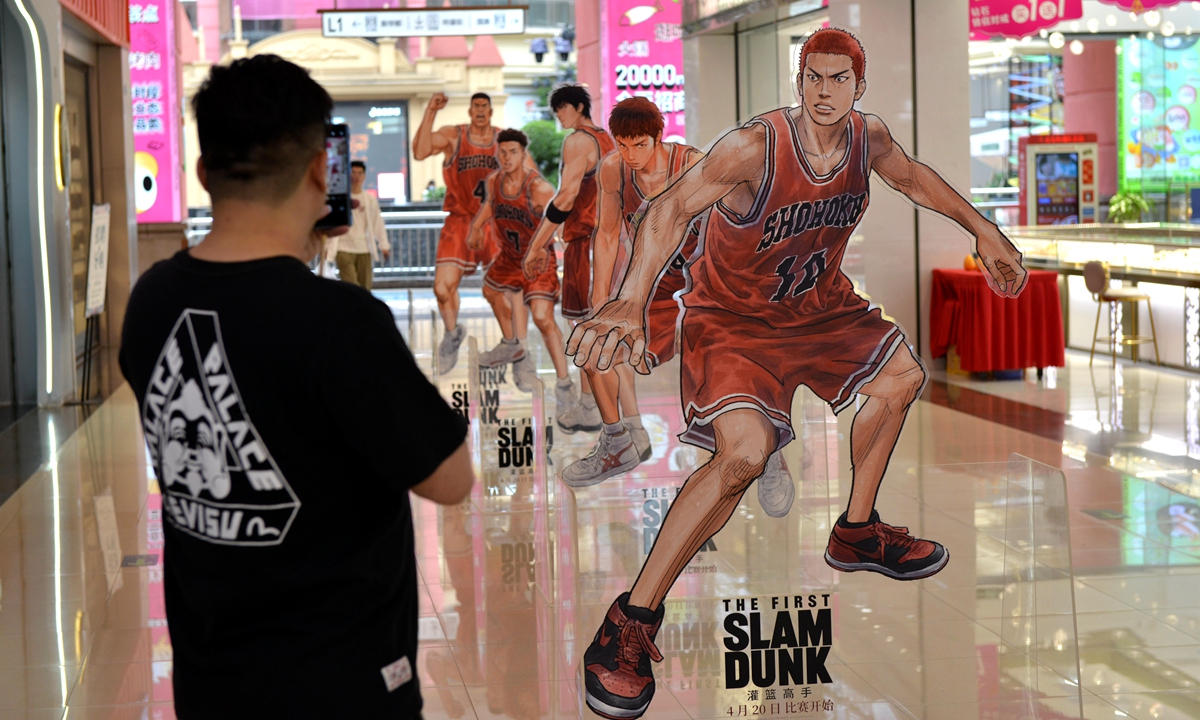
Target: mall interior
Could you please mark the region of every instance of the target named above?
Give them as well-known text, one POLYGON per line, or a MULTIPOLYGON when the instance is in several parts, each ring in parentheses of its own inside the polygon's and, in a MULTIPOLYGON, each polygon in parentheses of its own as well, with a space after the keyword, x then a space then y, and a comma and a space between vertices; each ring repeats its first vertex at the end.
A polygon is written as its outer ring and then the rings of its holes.
MULTIPOLYGON (((557 184, 563 131, 547 97, 565 82, 585 85, 600 127, 620 100, 647 97, 664 115, 663 139, 706 149, 730 129, 777 108, 796 108, 800 49, 811 34, 830 25, 853 33, 865 48, 867 87, 856 108, 879 117, 904 151, 932 168, 1019 247, 1030 276, 1019 298, 996 296, 972 253, 972 239, 951 220, 915 205, 875 174, 869 207, 851 233, 839 270, 898 327, 928 376, 905 421, 878 495, 879 516, 942 544, 952 557, 940 573, 912 582, 833 568, 823 552, 852 488, 851 424, 865 397, 840 414, 802 383, 790 403, 794 438, 780 451, 796 497, 786 516, 769 517, 753 488, 683 570, 662 604, 649 720, 767 717, 893 720, 1200 719, 1200 1, 1140 0, 528 0, 514 25, 475 35, 450 35, 446 18, 508 0, 266 0, 0 0, 0 670, 0 720, 174 719, 173 653, 163 578, 176 528, 143 433, 140 407, 116 360, 131 289, 151 266, 202 242, 212 224, 211 201, 196 176, 200 148, 190 101, 214 67, 269 53, 303 66, 334 98, 333 122, 349 125, 350 158, 366 162, 365 191, 379 199, 391 253, 373 262, 373 294, 386 305, 420 369, 466 421, 476 482, 466 501, 446 507, 412 496, 419 607, 415 672, 426 720, 592 718, 583 655, 614 600, 636 580, 688 478, 712 453, 679 437, 687 427, 678 356, 636 380, 639 412, 651 446, 635 468, 588 487, 568 487, 561 474, 595 445, 598 433, 562 431, 551 351, 532 327, 527 350, 539 377, 530 389, 479 359, 503 337, 476 273, 462 279, 460 321, 467 332, 451 368, 437 355, 447 332, 432 288, 446 191, 440 155, 417 160, 414 137, 436 93, 449 97, 437 125, 466 124, 472 95, 489 94, 495 127, 524 129, 541 172, 557 184), (739 647, 748 607, 774 616, 785 606, 809 632, 781 632, 752 612, 751 651, 739 647), (390 38, 376 29, 375 13, 443 19, 390 38), (334 32, 333 18, 368 18, 361 31, 334 32)), ((405 463, 404 437, 396 439, 395 464, 405 463)))

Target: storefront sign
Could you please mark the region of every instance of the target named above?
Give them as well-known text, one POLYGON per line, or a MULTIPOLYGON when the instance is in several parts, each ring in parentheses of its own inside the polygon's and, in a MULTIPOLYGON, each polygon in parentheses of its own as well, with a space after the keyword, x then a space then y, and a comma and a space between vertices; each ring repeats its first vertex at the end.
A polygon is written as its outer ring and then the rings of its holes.
POLYGON ((138 223, 172 223, 181 221, 180 123, 177 82, 175 36, 175 0, 140 0, 129 6, 131 45, 129 57, 133 109, 133 129, 135 149, 135 203, 138 223))
POLYGON ((464 36, 520 34, 525 32, 525 6, 517 7, 489 7, 485 9, 426 9, 375 11, 322 11, 322 28, 324 37, 360 37, 464 36))
POLYGON ((1118 57, 1118 184, 1122 191, 1163 191, 1170 185, 1182 186, 1200 183, 1200 108, 1197 104, 1200 72, 1200 45, 1195 37, 1159 38, 1155 40, 1127 39, 1119 41, 1122 52, 1118 57))
POLYGON ((603 108, 604 125, 613 106, 625 98, 641 96, 653 101, 663 114, 665 121, 663 140, 682 142, 685 134, 683 57, 680 4, 673 1, 649 5, 646 0, 605 0, 602 50, 603 108))
POLYGON ((1019 38, 1034 34, 1041 29, 1051 27, 1063 21, 1081 18, 1083 14, 1082 0, 970 0, 970 31, 987 35, 1019 38))

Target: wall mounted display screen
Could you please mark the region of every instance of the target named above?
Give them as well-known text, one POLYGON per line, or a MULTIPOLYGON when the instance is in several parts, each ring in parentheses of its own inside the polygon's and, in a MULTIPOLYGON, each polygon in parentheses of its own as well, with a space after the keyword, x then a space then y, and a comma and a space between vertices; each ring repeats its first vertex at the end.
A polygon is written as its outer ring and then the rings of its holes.
POLYGON ((1200 182, 1200 108, 1197 104, 1197 91, 1200 86, 1200 48, 1196 37, 1186 36, 1158 37, 1153 40, 1137 38, 1118 41, 1118 180, 1121 191, 1163 191, 1170 185, 1194 184, 1200 182))
POLYGON ((334 122, 345 123, 350 126, 350 159, 366 162, 367 168, 364 189, 378 198, 382 204, 405 204, 411 196, 409 182, 408 104, 406 100, 380 100, 376 101, 363 101, 335 102, 334 122))

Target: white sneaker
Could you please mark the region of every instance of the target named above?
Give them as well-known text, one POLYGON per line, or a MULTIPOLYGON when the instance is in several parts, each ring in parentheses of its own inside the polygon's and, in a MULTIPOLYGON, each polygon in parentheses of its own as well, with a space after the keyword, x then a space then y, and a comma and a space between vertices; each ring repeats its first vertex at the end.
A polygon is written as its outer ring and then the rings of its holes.
POLYGON ((438 352, 438 374, 443 375, 449 372, 457 363, 459 348, 465 336, 465 327, 459 323, 452 332, 445 333, 439 345, 438 352))
POLYGON ((556 406, 555 417, 561 417, 567 414, 577 403, 574 383, 564 386, 556 382, 555 389, 555 394, 556 406))
POLYGON ((625 427, 630 432, 633 442, 639 453, 640 460, 644 462, 648 460, 652 457, 653 453, 647 430, 643 427, 635 427, 625 422, 625 427))
POLYGON ((590 454, 568 465, 562 472, 563 483, 573 488, 585 487, 597 484, 610 477, 624 473, 637 466, 640 462, 637 449, 628 430, 613 435, 602 431, 595 447, 590 454))
POLYGON ((569 411, 557 416, 557 423, 560 429, 569 434, 573 434, 580 431, 593 432, 601 429, 603 423, 597 407, 586 408, 580 399, 573 405, 569 411))
POLYGON ((525 351, 519 342, 515 340, 511 342, 503 339, 496 347, 489 351, 479 354, 477 359, 480 367, 493 367, 518 361, 525 357, 525 351))
POLYGON ((793 503, 795 494, 795 487, 785 462, 780 451, 776 451, 769 458, 764 472, 757 480, 757 491, 760 504, 762 508, 769 516, 777 518, 787 515, 793 503))
POLYGON ((513 363, 513 380, 520 391, 527 393, 533 393, 537 376, 537 372, 533 362, 527 354, 525 356, 513 363))

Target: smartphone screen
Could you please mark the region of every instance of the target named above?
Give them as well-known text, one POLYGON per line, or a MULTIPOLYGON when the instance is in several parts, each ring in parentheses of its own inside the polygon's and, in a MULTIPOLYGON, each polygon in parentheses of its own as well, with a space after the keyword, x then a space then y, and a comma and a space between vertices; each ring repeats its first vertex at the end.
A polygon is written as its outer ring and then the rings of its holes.
POLYGON ((326 140, 327 164, 327 201, 332 211, 317 223, 317 227, 334 227, 350 225, 352 221, 350 194, 350 176, 349 128, 346 124, 331 125, 326 140))

